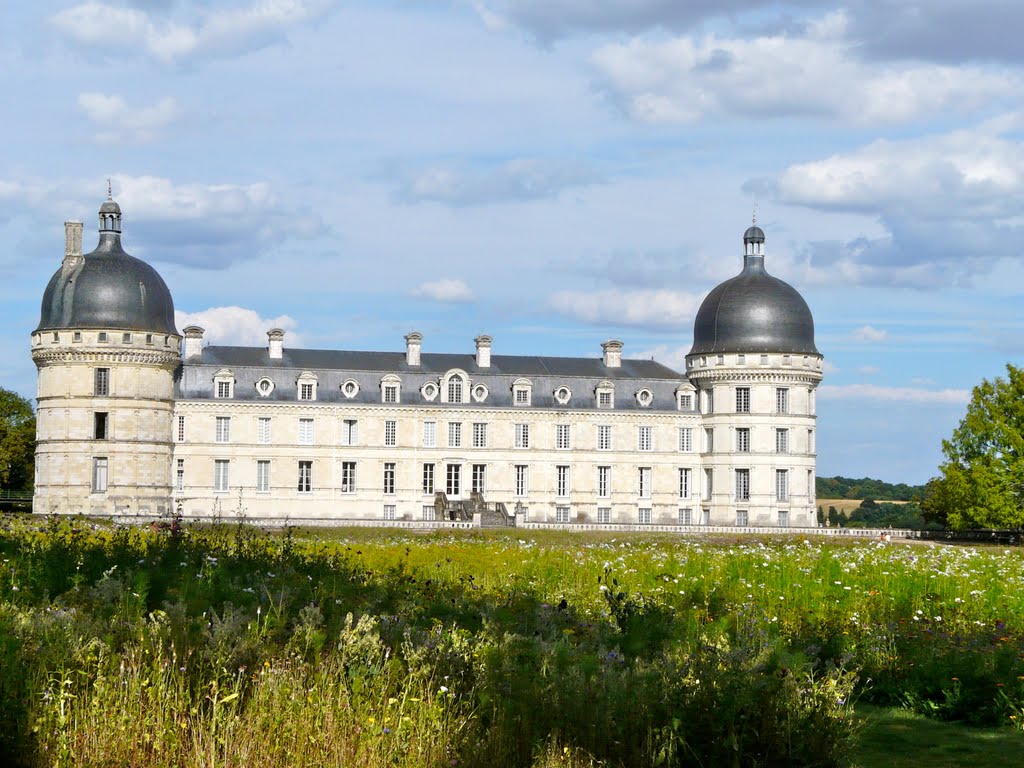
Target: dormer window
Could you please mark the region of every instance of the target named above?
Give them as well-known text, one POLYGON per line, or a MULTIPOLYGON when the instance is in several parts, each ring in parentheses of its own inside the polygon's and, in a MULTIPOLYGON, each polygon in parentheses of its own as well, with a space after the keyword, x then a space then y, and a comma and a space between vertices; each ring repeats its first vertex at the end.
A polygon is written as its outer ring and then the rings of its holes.
POLYGON ((256 389, 259 396, 264 397, 268 397, 273 391, 275 387, 274 383, 269 377, 264 377, 256 382, 256 389))
POLYGON ((489 393, 488 388, 483 383, 478 383, 473 386, 471 394, 474 402, 481 403, 485 401, 489 393))
POLYGON ((218 399, 229 399, 233 398, 234 378, 233 373, 229 370, 223 369, 214 374, 214 397, 218 399))
POLYGON ((530 406, 532 399, 532 384, 529 380, 523 379, 519 379, 513 383, 512 387, 513 397, 513 405, 521 407, 530 406))
POLYGON ((614 385, 609 381, 602 381, 595 389, 595 401, 597 409, 614 409, 614 385))
POLYGON ((469 394, 469 384, 468 375, 464 372, 460 370, 452 370, 447 373, 443 379, 441 392, 442 394, 443 402, 454 404, 461 404, 467 401, 469 394))
POLYGON ((428 382, 422 386, 420 391, 424 399, 428 401, 433 401, 437 398, 439 391, 438 385, 433 382, 428 382))
POLYGON ((297 385, 298 399, 301 401, 315 401, 317 398, 317 386, 318 382, 316 376, 309 372, 304 372, 297 378, 297 385))
POLYGON ((636 392, 636 402, 642 407, 649 407, 653 401, 653 393, 648 388, 643 388, 636 392))
POLYGON ((360 388, 358 382, 353 379, 347 379, 341 386, 342 395, 347 399, 353 399, 358 395, 360 388))
POLYGON ((686 390, 684 391, 677 391, 677 410, 691 412, 694 410, 694 395, 692 391, 686 390))
POLYGON ((384 377, 381 381, 381 402, 388 404, 396 404, 400 402, 400 379, 396 376, 392 374, 384 377))
POLYGON ((561 386, 555 390, 553 394, 554 398, 559 404, 564 405, 568 403, 571 398, 571 390, 565 386, 561 386))

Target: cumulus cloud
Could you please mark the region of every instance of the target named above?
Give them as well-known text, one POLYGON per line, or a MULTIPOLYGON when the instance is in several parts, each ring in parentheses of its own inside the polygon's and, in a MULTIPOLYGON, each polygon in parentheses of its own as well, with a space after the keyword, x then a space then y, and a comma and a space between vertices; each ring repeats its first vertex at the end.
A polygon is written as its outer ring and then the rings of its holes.
POLYGON ((853 338, 858 341, 874 343, 883 341, 888 338, 888 331, 881 329, 877 329, 869 325, 865 325, 854 330, 852 334, 853 338))
POLYGON ((685 371, 685 363, 686 357, 692 347, 692 343, 684 345, 658 345, 641 350, 635 353, 631 353, 625 356, 640 359, 652 359, 662 364, 681 372, 685 371))
POLYGON ((425 169, 406 179, 397 191, 398 198, 407 202, 438 202, 456 206, 470 206, 554 197, 569 188, 591 185, 600 182, 598 174, 585 166, 564 161, 533 158, 519 158, 510 160, 496 167, 480 168, 462 168, 440 165, 425 169))
POLYGON ((204 328, 204 344, 251 346, 267 346, 267 332, 273 328, 280 328, 286 332, 285 342, 286 346, 297 348, 302 346, 302 336, 295 332, 296 322, 292 317, 286 315, 270 318, 263 318, 254 310, 237 306, 211 307, 194 312, 175 311, 175 320, 179 331, 192 324, 204 328))
POLYGON ((94 140, 102 144, 144 143, 153 140, 160 132, 178 119, 181 113, 175 99, 167 97, 150 106, 138 106, 130 107, 122 97, 93 92, 79 94, 78 105, 80 111, 99 128, 94 140))
POLYGON ((858 372, 865 375, 874 375, 880 372, 880 368, 876 366, 870 365, 862 365, 857 368, 858 372))
POLYGON ((445 278, 435 281, 423 283, 411 292, 412 296, 443 303, 469 303, 474 301, 475 297, 472 291, 466 283, 460 279, 445 278))
POLYGON ((548 299, 548 306, 557 313, 590 324, 617 326, 660 327, 677 329, 682 328, 690 329, 697 309, 703 299, 702 295, 670 290, 629 290, 608 289, 595 291, 578 291, 566 290, 555 293, 548 299))
POLYGON ((263 48, 286 39, 286 30, 297 25, 315 22, 324 17, 335 5, 335 0, 259 0, 243 7, 225 8, 219 2, 215 7, 202 3, 189 4, 182 14, 190 18, 182 21, 146 10, 118 6, 92 0, 55 13, 50 19, 58 31, 71 41, 107 53, 131 54, 140 49, 152 58, 166 64, 234 56, 263 48))
POLYGON ((827 385, 818 386, 819 396, 824 399, 833 400, 863 400, 903 402, 927 404, 951 404, 960 405, 965 404, 971 399, 969 390, 953 389, 944 389, 938 390, 913 387, 890 387, 867 384, 827 385))

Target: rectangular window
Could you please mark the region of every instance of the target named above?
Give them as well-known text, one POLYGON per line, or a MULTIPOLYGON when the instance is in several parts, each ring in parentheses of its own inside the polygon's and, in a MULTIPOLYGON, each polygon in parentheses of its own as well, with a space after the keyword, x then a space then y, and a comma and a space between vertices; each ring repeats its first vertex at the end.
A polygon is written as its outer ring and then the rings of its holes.
POLYGON ((312 401, 314 398, 314 384, 310 382, 302 382, 299 386, 299 399, 305 401, 312 401))
POLYGON ((524 423, 515 424, 515 448, 529 448, 529 425, 524 423))
POLYGON ((342 445, 351 446, 357 445, 358 441, 358 422, 354 419, 346 419, 342 421, 341 442, 342 445))
POLYGON ((692 470, 689 468, 679 468, 679 498, 683 499, 687 499, 691 498, 691 478, 692 470))
POLYGON ((599 507, 597 510, 597 522, 600 524, 609 524, 611 521, 611 508, 607 507, 599 507))
POLYGON ((638 470, 638 494, 640 498, 650 498, 652 490, 652 468, 648 467, 640 467, 638 470))
POLYGON ((782 365, 787 366, 791 364, 791 355, 787 354, 784 354, 782 360, 782 365))
POLYGON ((705 451, 709 453, 714 452, 714 432, 713 428, 705 428, 705 451))
POLYGON ((269 492, 270 488, 270 460, 257 460, 257 479, 256 488, 257 492, 264 493, 269 492))
POLYGON ((598 466, 598 487, 597 494, 599 498, 610 498, 610 466, 598 466))
POLYGON ((775 471, 775 479, 776 501, 788 501, 789 495, 788 470, 783 469, 775 471))
POLYGON ((807 452, 811 454, 815 453, 814 436, 814 429, 807 429, 807 452))
POLYGON ((808 414, 814 415, 816 411, 815 396, 815 389, 808 389, 808 414))
POLYGON ((713 484, 713 468, 705 468, 704 473, 704 492, 703 499, 706 501, 711 500, 714 491, 713 484))
POLYGON ((760 356, 760 365, 768 365, 769 361, 769 357, 767 354, 763 354, 761 355, 760 356))
POLYGON ((709 389, 704 392, 705 402, 705 413, 710 414, 714 413, 714 394, 713 390, 709 389))
POLYGON ((184 459, 176 459, 176 466, 175 490, 179 492, 183 491, 184 489, 185 464, 184 459))
POLYGON ((214 490, 218 492, 225 492, 230 489, 229 480, 229 466, 230 462, 227 460, 215 460, 214 485, 214 490))
POLYGON ((384 445, 387 447, 395 447, 397 444, 397 421, 393 420, 385 420, 385 434, 384 445))
POLYGON ((421 516, 422 520, 427 521, 436 521, 436 511, 434 505, 423 505, 421 509, 421 516))
POLYGON ((690 394, 678 394, 678 409, 684 411, 693 411, 693 396, 690 394))
POLYGON ((185 416, 179 415, 177 418, 177 442, 184 442, 185 438, 185 416))
POLYGON ((776 412, 782 414, 789 413, 789 388, 776 388, 776 412))
POLYGON ((107 343, 108 339, 108 335, 107 332, 102 331, 98 333, 97 338, 98 343, 107 343))
POLYGON ((461 491, 461 465, 457 464, 447 464, 446 492, 448 496, 456 497, 460 495, 461 491))
POLYGON ((269 444, 271 440, 271 417, 258 417, 257 430, 257 442, 260 444, 269 444))
POLYGON ((108 459, 105 457, 98 457, 93 459, 92 486, 92 491, 98 493, 106 492, 108 485, 108 459))
POLYGON ((556 506, 556 523, 570 523, 570 507, 566 506, 556 506))
POLYGON ((384 463, 383 478, 383 491, 385 495, 393 495, 395 492, 395 463, 391 462, 384 463))
POLYGON ((748 526, 748 510, 736 510, 736 525, 740 527, 744 527, 748 526))
POLYGON ((652 433, 653 429, 651 426, 640 426, 638 429, 638 440, 637 447, 638 451, 652 451, 653 449, 652 433))
POLYGON ((354 493, 356 490, 355 479, 356 481, 356 462, 352 461, 343 461, 341 467, 341 493, 354 493))
POLYGON ((735 389, 736 401, 736 413, 750 413, 750 387, 739 387, 735 389))
POLYGON ((611 450, 612 441, 611 436, 611 425, 599 425, 597 428, 597 449, 603 451, 611 450))
POLYGON ((226 443, 230 442, 230 417, 216 417, 216 434, 215 439, 217 443, 226 443))
POLYGON ((528 469, 527 465, 515 465, 515 493, 516 497, 525 497, 528 493, 528 469))
POLYGON ((736 435, 736 448, 737 452, 750 452, 750 428, 737 428, 735 433, 736 435))
POLYGON ((807 489, 809 501, 814 502, 816 495, 816 486, 812 470, 807 470, 807 489))
POLYGON ((735 469, 735 499, 738 501, 746 501, 750 499, 750 469, 735 469))
POLYGON ((693 524, 692 517, 692 508, 680 508, 678 511, 678 524, 681 525, 688 526, 693 524))
POLYGON ((473 423, 473 448, 487 448, 487 423, 473 423))
POLYGON ((603 390, 598 392, 598 407, 602 409, 611 409, 613 406, 613 394, 611 391, 603 390))
POLYGON ((423 424, 423 446, 427 448, 435 448, 437 444, 437 426, 435 421, 425 421, 423 424))
POLYGON ((718 355, 717 356, 717 365, 724 365, 725 360, 724 355, 720 354, 718 355))
POLYGON ((569 495, 569 466, 565 465, 556 465, 556 495, 560 497, 564 497, 569 495))
POLYGON ((789 429, 776 429, 776 433, 775 448, 777 453, 789 453, 789 429))
POLYGON ((96 412, 94 415, 94 439, 99 440, 104 440, 108 439, 108 430, 109 416, 108 412, 96 412))
POLYGON ((435 476, 435 465, 432 463, 423 463, 422 484, 423 493, 427 495, 432 495, 434 492, 435 476))
POLYGON ((473 493, 484 494, 486 483, 486 465, 482 464, 472 464, 472 481, 471 490, 473 493))
POLYGON ((383 386, 383 402, 387 404, 393 404, 398 402, 399 387, 398 384, 390 383, 383 386))
POLYGON ((691 452, 693 449, 692 434, 692 428, 688 427, 680 427, 678 430, 678 450, 681 452, 691 452))
POLYGON ((132 334, 129 332, 125 332, 122 339, 123 343, 128 344, 132 343, 132 334))
POLYGON ((94 395, 99 396, 109 396, 110 392, 110 368, 96 368, 94 374, 94 395))
POLYGON ((448 422, 448 447, 456 448, 461 447, 461 431, 462 423, 458 422, 448 422))
POLYGON ((313 438, 313 434, 314 420, 311 418, 300 418, 298 424, 298 441, 300 445, 312 445, 314 441, 313 438))
POLYGON ((520 386, 515 388, 514 393, 514 401, 516 406, 528 406, 530 403, 530 388, 520 386))
POLYGON ((651 508, 640 508, 638 511, 638 523, 643 525, 647 525, 651 524, 652 520, 652 512, 651 508))
POLYGON ((298 463, 298 479, 297 490, 301 493, 308 493, 312 491, 312 461, 306 460, 300 460, 298 463))
POLYGON ((778 513, 778 527, 789 527, 789 512, 785 510, 780 510, 778 513))
POLYGON ((231 398, 231 382, 227 380, 219 380, 216 384, 216 398, 231 398))
POLYGON ((745 365, 745 355, 743 354, 737 354, 737 356, 736 361, 738 366, 742 366, 745 365))
POLYGON ((384 505, 383 510, 383 519, 392 521, 396 519, 396 505, 384 505))
POLYGON ((566 450, 570 449, 570 425, 566 424, 558 424, 556 427, 556 448, 560 450, 566 450))
POLYGON ((83 336, 82 338, 82 333, 79 331, 75 331, 73 334, 73 342, 78 343, 82 342, 83 336))
POLYGON ((462 379, 454 375, 448 382, 448 403, 462 404, 463 400, 463 383, 462 379))

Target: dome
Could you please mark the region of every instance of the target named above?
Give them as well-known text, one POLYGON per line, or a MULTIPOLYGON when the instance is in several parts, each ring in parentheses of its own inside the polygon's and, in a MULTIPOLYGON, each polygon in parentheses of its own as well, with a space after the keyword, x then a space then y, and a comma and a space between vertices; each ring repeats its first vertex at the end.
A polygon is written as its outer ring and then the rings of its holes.
POLYGON ((120 221, 120 207, 109 199, 100 210, 100 238, 96 249, 85 256, 69 256, 49 281, 42 300, 40 322, 37 331, 71 328, 97 328, 134 330, 179 335, 175 327, 172 297, 163 279, 149 264, 126 253, 121 246, 120 232, 105 225, 104 216, 116 213, 120 221))
POLYGON ((768 274, 764 267, 763 249, 764 232, 754 225, 744 233, 745 250, 744 267, 740 274, 720 284, 708 294, 698 311, 694 325, 694 342, 689 354, 735 352, 740 353, 769 352, 819 354, 814 342, 814 323, 808 305, 796 290, 785 282, 768 274))

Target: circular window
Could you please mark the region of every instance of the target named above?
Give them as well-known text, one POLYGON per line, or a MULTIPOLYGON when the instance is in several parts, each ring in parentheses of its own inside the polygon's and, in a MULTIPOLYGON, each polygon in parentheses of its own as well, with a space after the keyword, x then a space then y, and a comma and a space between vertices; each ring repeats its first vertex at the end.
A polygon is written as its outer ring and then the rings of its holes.
POLYGON ((561 404, 565 404, 568 403, 571 397, 571 392, 568 387, 562 386, 557 389, 554 393, 554 397, 557 402, 561 404))
POLYGON ((264 377, 257 381, 256 385, 257 393, 262 397, 268 397, 273 391, 275 386, 273 381, 266 377, 264 377))
POLYGON ((482 384, 476 384, 472 390, 472 396, 475 402, 483 402, 488 397, 488 390, 486 386, 482 384))
POLYGON ((352 379, 348 379, 341 386, 341 391, 344 396, 349 399, 354 398, 359 392, 359 383, 352 379))
POLYGON ((421 393, 425 400, 432 401, 437 397, 439 390, 438 385, 432 382, 428 382, 422 386, 421 393))
POLYGON ((647 389, 642 389, 636 393, 636 399, 638 404, 645 407, 650 405, 653 400, 653 393, 647 389))

